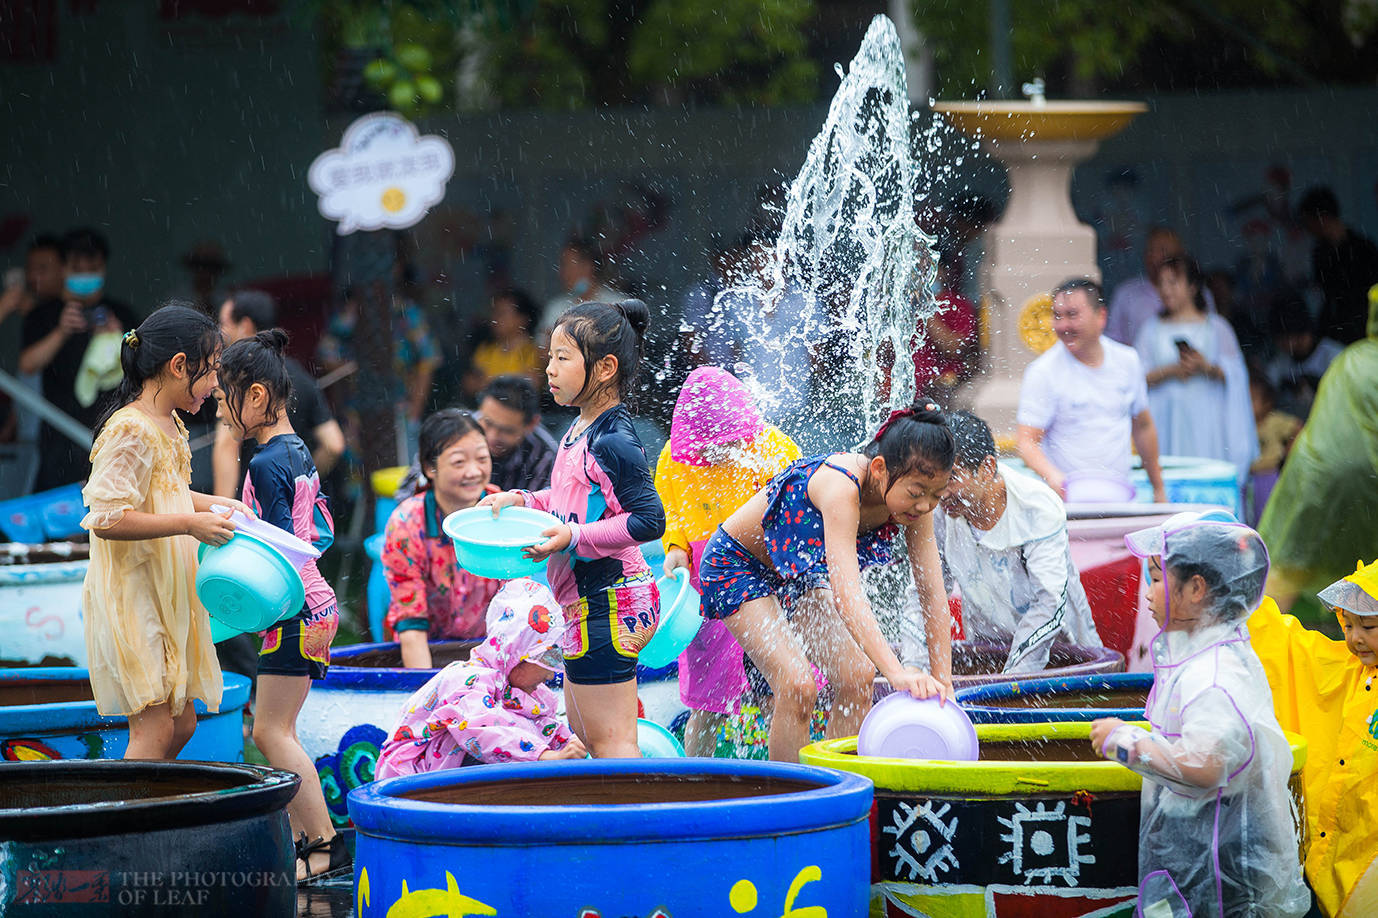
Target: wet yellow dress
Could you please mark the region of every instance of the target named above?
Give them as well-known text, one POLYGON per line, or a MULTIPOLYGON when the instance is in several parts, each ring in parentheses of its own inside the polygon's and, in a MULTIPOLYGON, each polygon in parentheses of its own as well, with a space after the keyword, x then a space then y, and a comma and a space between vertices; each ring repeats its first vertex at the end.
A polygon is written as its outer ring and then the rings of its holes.
POLYGON ((189 699, 201 699, 212 712, 219 709, 223 680, 211 638, 207 614, 194 592, 197 541, 188 535, 142 540, 106 540, 99 533, 120 521, 128 510, 159 514, 194 512, 190 491, 190 451, 184 426, 177 420, 180 436, 170 436, 140 409, 130 404, 117 411, 102 428, 91 452, 92 471, 83 493, 89 512, 81 524, 91 532, 90 561, 83 589, 83 612, 90 679, 98 710, 105 715, 130 715, 156 703, 169 702, 171 716, 179 716, 189 699))

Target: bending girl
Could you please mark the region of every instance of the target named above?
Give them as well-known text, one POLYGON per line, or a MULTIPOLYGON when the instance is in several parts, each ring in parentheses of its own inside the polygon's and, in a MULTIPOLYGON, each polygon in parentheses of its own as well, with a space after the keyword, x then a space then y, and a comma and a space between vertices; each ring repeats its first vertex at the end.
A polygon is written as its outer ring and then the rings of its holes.
POLYGON ((836 693, 827 735, 855 735, 871 704, 876 669, 898 690, 921 698, 950 695, 951 626, 931 515, 948 483, 955 452, 954 439, 937 405, 893 412, 863 452, 807 457, 794 463, 732 515, 710 537, 700 568, 704 618, 724 620, 733 636, 764 675, 776 698, 768 748, 772 759, 796 762, 807 737, 817 690, 809 661, 821 668, 836 693), (862 586, 860 568, 890 561, 890 543, 899 525, 904 527, 910 562, 923 609, 932 675, 902 666, 880 630, 862 586))

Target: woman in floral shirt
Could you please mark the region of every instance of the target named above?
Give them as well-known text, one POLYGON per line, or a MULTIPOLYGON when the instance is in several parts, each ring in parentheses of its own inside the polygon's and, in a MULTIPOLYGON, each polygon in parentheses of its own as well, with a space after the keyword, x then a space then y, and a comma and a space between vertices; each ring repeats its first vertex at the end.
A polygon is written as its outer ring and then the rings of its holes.
POLYGON ((445 516, 472 506, 490 489, 491 459, 484 433, 470 413, 457 409, 444 409, 431 414, 420 427, 419 458, 426 489, 401 503, 388 520, 382 562, 392 600, 386 618, 386 630, 400 642, 404 667, 431 669, 430 640, 483 638, 485 629, 484 618, 487 605, 500 588, 501 582, 476 576, 457 567, 453 544, 440 527, 445 516))

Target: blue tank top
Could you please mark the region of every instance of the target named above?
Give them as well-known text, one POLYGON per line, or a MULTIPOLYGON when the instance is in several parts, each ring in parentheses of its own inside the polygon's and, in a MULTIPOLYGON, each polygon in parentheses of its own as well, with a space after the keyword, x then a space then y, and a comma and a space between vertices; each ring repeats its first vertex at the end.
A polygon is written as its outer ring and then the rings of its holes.
MULTIPOLYGON (((771 480, 766 490, 767 507, 762 519, 763 534, 767 551, 777 572, 786 579, 805 577, 812 580, 826 580, 827 570, 822 513, 809 498, 807 488, 812 475, 823 465, 845 474, 860 489, 861 483, 853 473, 828 461, 828 455, 800 458, 771 480)), ((892 523, 858 535, 857 552, 860 568, 892 562, 891 541, 897 533, 897 527, 892 523)))

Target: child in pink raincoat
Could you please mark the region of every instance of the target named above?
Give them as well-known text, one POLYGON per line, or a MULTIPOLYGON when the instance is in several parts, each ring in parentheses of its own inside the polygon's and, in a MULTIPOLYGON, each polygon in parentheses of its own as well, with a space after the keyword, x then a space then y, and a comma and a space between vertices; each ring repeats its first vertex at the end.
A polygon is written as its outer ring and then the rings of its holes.
MULTIPOLYGON (((693 588, 699 589, 698 567, 704 546, 716 527, 802 454, 798 446, 778 428, 763 421, 749 389, 733 375, 715 366, 695 368, 681 389, 673 416, 670 438, 656 462, 655 483, 665 509, 666 530, 663 538, 666 574, 687 567, 693 588)), ((706 621, 678 661, 680 698, 692 711, 685 733, 686 750, 690 756, 713 756, 717 743, 717 734, 726 716, 737 713, 748 688, 741 648, 721 621, 706 621)))
POLYGON ((564 671, 559 642, 565 628, 560 607, 546 587, 526 578, 507 582, 487 608, 485 641, 473 649, 468 661, 450 663, 411 696, 381 750, 375 777, 380 778, 434 771, 469 764, 583 758, 586 750, 556 713, 558 695, 544 684, 554 672, 564 671))

